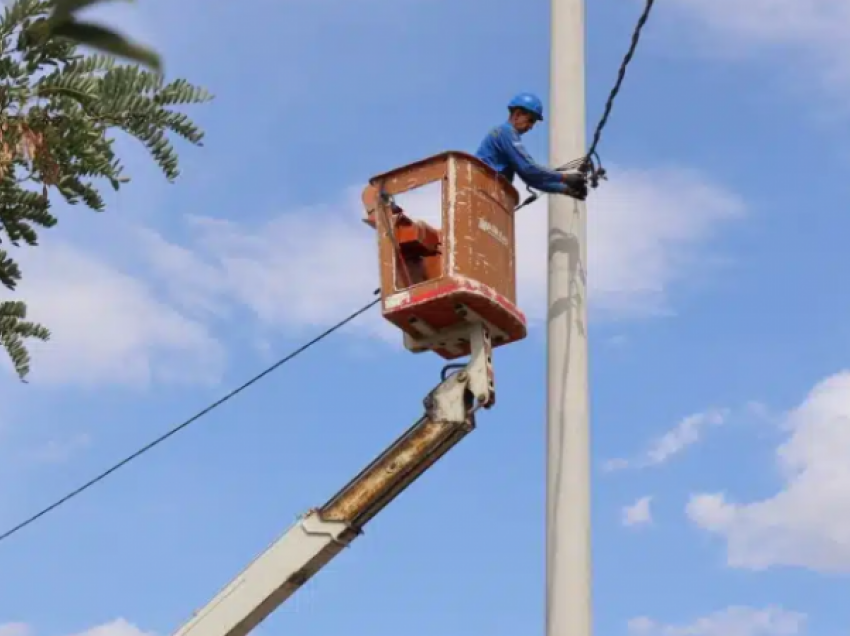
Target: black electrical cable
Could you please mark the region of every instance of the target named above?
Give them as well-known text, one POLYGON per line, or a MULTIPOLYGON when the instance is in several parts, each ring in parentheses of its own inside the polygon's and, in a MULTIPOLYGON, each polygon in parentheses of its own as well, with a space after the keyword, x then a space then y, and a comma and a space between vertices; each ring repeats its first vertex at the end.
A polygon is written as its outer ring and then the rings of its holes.
MULTIPOLYGON (((308 349, 344 326, 381 301, 379 297, 349 315, 314 338, 296 349, 218 400, 205 408, 187 420, 176 426, 98 475, 35 514, 0 535, 0 541, 5 540, 33 523, 50 512, 87 490, 133 460, 147 452, 226 402, 308 349)), ((377 290, 373 293, 378 294, 381 290, 377 290)))
MULTIPOLYGON (((637 22, 631 38, 630 46, 622 61, 618 72, 617 79, 606 100, 602 115, 595 128, 589 149, 585 156, 573 160, 554 169, 558 172, 565 172, 575 170, 580 170, 586 174, 593 188, 597 187, 599 180, 606 178, 597 149, 602 137, 602 133, 608 122, 616 98, 620 91, 627 72, 628 67, 633 58, 640 40, 641 33, 650 16, 655 0, 646 0, 644 9, 637 22)), ((534 202, 539 198, 540 194, 527 187, 530 195, 515 208, 516 211, 534 202)))
MULTIPOLYGON (((82 493, 125 465, 153 448, 238 394, 298 355, 333 333, 378 303, 381 299, 375 299, 300 347, 192 417, 135 452, 49 506, 0 535, 0 541, 5 540, 71 499, 82 493)), ((586 156, 559 167, 559 172, 575 168, 590 172, 594 184, 600 177, 604 177, 604 168, 594 165, 593 158, 598 156, 597 149, 601 136, 610 116, 612 108, 626 75, 627 68, 635 53, 642 30, 648 19, 655 0, 646 0, 645 8, 637 23, 631 39, 631 44, 621 64, 616 82, 606 101, 603 114, 595 129, 591 145, 586 156)), ((519 209, 536 200, 539 195, 529 188, 531 195, 515 209, 519 209)), ((443 374, 450 370, 447 366, 443 374)))
POLYGON ((619 93, 626 75, 628 66, 634 57, 640 38, 641 33, 650 16, 655 0, 646 0, 644 9, 637 22, 631 38, 630 46, 622 61, 615 84, 610 92, 605 105, 603 114, 597 125, 593 135, 592 141, 586 156, 586 160, 591 160, 593 156, 597 156, 597 148, 601 139, 602 132, 608 122, 616 98, 619 93))

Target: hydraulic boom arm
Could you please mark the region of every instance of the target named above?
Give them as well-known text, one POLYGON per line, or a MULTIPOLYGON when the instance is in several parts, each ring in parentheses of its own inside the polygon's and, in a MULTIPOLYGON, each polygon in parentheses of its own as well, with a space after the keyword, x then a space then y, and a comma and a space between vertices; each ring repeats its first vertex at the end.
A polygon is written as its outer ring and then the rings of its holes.
POLYGON ((490 408, 495 402, 490 335, 484 324, 471 323, 469 334, 472 354, 468 363, 455 373, 447 377, 424 399, 425 415, 321 508, 311 510, 255 560, 176 632, 174 636, 245 636, 357 537, 369 521, 450 449, 475 428, 475 413, 479 407, 490 408))

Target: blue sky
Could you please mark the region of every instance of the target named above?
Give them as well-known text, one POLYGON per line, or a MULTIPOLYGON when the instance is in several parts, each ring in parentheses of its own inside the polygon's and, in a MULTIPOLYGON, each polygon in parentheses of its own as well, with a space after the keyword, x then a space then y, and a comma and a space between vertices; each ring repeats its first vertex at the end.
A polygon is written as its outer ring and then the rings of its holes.
MULTIPOLYGON (((850 631, 850 615, 838 583, 850 569, 850 452, 849 298, 840 281, 850 259, 845 249, 850 81, 846 37, 850 11, 838 0, 736 4, 730 0, 668 0, 657 7, 600 149, 612 176, 589 200, 595 624, 597 634, 840 636, 850 631)), ((0 523, 9 527, 189 415, 367 300, 377 277, 370 230, 359 222, 358 193, 370 175, 449 148, 472 150, 519 89, 547 94, 548 2, 386 0, 222 3, 146 1, 101 13, 164 51, 168 73, 205 85, 218 99, 192 112, 209 133, 204 149, 184 148, 180 183, 168 186, 137 147, 125 146, 133 182, 110 202, 108 214, 63 209, 59 227, 43 235, 43 247, 21 255, 25 279, 19 294, 54 332, 54 341, 37 351, 30 385, 0 378, 0 523)), ((322 503, 420 414, 421 397, 436 383, 440 359, 407 355, 375 314, 286 367, 156 450, 0 546, 0 636, 168 635, 305 510, 322 503)), ((539 326, 545 271, 544 202, 523 211, 518 226, 520 301, 533 324, 530 336, 495 355, 499 403, 467 440, 369 526, 365 535, 257 631, 322 636, 341 632, 504 635, 543 630, 544 341, 539 326)), ((588 114, 595 124, 641 4, 601 0, 588 7, 588 114)), ((542 161, 546 157, 546 128, 530 133, 527 146, 542 161)), ((427 216, 434 205, 424 196, 409 206, 427 216)))

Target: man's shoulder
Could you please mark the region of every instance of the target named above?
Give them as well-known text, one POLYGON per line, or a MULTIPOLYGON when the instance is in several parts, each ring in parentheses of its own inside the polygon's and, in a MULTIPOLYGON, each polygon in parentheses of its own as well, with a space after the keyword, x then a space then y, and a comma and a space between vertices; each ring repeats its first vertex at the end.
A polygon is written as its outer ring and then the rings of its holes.
POLYGON ((516 138, 518 139, 515 129, 508 123, 502 123, 490 129, 487 137, 496 140, 503 139, 512 141, 516 138))

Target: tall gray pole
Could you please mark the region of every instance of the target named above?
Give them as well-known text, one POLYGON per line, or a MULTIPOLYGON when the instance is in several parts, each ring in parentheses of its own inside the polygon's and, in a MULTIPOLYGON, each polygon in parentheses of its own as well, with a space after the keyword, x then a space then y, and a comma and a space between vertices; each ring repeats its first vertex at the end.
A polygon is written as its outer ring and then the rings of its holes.
MULTIPOLYGON (((586 261, 586 210, 584 204, 564 195, 549 195, 548 276, 548 357, 546 566, 546 636, 590 636, 592 631, 589 415, 587 343, 586 261)), ((559 166, 583 156, 585 151, 584 0, 551 0, 551 36, 549 129, 550 165, 559 166)))

